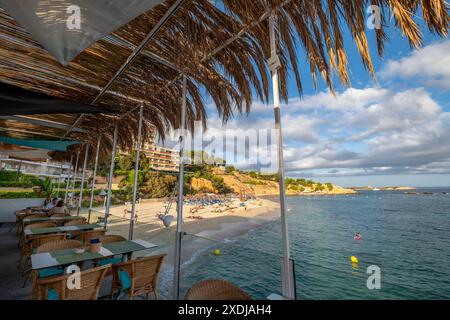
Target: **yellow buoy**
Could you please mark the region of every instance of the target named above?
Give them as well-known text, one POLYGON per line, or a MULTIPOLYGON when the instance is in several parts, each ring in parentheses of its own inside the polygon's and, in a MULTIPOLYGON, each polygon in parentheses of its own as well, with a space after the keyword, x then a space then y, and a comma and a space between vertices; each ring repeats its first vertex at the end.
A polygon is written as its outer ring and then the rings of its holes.
POLYGON ((213 254, 217 256, 221 254, 221 250, 219 249, 215 249, 214 251, 213 249, 213 254))
POLYGON ((353 256, 352 255, 350 259, 353 264, 357 264, 358 262, 358 261, 357 257, 353 256))

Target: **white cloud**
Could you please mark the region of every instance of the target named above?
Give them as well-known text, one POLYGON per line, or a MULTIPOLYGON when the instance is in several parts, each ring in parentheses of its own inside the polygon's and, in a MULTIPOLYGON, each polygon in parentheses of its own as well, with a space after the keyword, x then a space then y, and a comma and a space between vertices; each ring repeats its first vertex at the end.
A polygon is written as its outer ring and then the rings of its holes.
MULTIPOLYGON (((450 113, 433 98, 429 90, 414 83, 410 88, 396 89, 381 87, 357 88, 349 89, 334 95, 327 91, 293 100, 287 105, 282 105, 282 123, 284 142, 285 167, 289 175, 305 175, 312 172, 325 176, 346 176, 404 174, 443 174, 450 173, 450 113)), ((421 79, 426 84, 437 82, 440 87, 450 86, 450 40, 431 45, 413 53, 409 56, 396 61, 389 61, 382 70, 382 77, 386 79, 399 77, 417 81, 421 79)), ((260 102, 255 102, 250 115, 231 119, 225 128, 217 117, 212 117, 208 120, 209 134, 222 133, 225 129, 244 130, 274 129, 273 107, 260 102)), ((257 168, 244 162, 245 154, 238 154, 236 165, 246 169, 257 168)), ((257 145, 250 145, 246 153, 253 159, 257 149, 257 145)), ((227 149, 234 144, 234 141, 226 141, 227 149)), ((275 140, 273 139, 270 146, 273 154, 275 140)))
POLYGON ((313 109, 324 108, 332 110, 354 110, 361 109, 371 103, 378 101, 383 98, 389 93, 387 89, 379 88, 373 88, 361 89, 351 88, 335 96, 329 92, 322 92, 312 96, 308 96, 303 99, 296 99, 286 106, 289 110, 301 108, 302 109, 313 109))
POLYGON ((421 80, 428 84, 433 86, 436 85, 445 88, 450 88, 450 40, 446 40, 441 42, 429 45, 421 49, 414 51, 410 56, 397 60, 388 61, 382 70, 380 76, 385 79, 399 77, 403 79, 411 79, 417 81, 421 80))
MULTIPOLYGON (((314 96, 309 96, 283 107, 282 123, 285 146, 284 152, 287 170, 289 174, 314 170, 339 170, 332 174, 340 175, 351 174, 357 175, 367 173, 376 174, 416 172, 450 172, 450 127, 449 123, 450 115, 432 97, 424 88, 411 89, 398 92, 383 88, 368 88, 364 89, 349 89, 334 96, 327 91, 314 96)), ((231 120, 225 128, 234 130, 269 129, 274 127, 272 112, 258 112, 249 116, 231 120)), ((218 133, 224 130, 220 121, 212 118, 209 122, 209 132, 218 133)), ((257 146, 249 146, 251 157, 257 146)), ((245 157, 237 154, 237 165, 245 157)), ((241 163, 243 168, 253 168, 247 164, 241 163)), ((233 144, 234 140, 226 143, 233 144)))

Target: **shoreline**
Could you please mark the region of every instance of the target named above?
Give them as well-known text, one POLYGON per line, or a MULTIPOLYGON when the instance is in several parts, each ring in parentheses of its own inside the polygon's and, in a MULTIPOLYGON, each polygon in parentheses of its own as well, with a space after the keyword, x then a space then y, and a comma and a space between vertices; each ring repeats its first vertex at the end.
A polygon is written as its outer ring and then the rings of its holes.
MULTIPOLYGON (((280 215, 278 202, 264 196, 259 197, 255 200, 249 200, 245 202, 245 206, 240 206, 240 199, 232 199, 229 207, 213 205, 208 205, 194 213, 190 212, 194 205, 184 205, 184 230, 188 237, 207 239, 213 242, 224 243, 245 235, 252 230, 260 227, 269 222, 279 219, 280 215), (221 208, 222 212, 217 212, 217 208, 221 208)), ((145 201, 137 205, 137 213, 138 219, 135 225, 134 234, 134 238, 139 239, 144 239, 159 245, 168 245, 174 242, 174 237, 176 230, 176 207, 174 204, 168 214, 175 217, 169 228, 164 227, 163 223, 156 215, 164 211, 165 200, 153 200, 151 201, 145 201)), ((120 205, 111 207, 111 218, 108 227, 108 234, 118 234, 128 238, 128 232, 130 213, 124 214, 124 210, 131 210, 130 206, 120 205)), ((98 216, 102 216, 102 208, 98 208, 97 211, 98 216)))
MULTIPOLYGON (((184 231, 190 236, 196 236, 208 239, 212 241, 221 242, 229 241, 245 235, 252 230, 260 227, 267 223, 280 218, 280 210, 277 194, 266 194, 262 195, 258 195, 255 200, 249 200, 245 202, 246 207, 239 207, 240 200, 232 197, 231 202, 230 209, 224 210, 224 206, 208 205, 194 213, 190 212, 194 205, 184 204, 184 231), (222 208, 223 212, 216 212, 217 208, 222 208)), ((137 210, 138 220, 135 226, 134 237, 152 240, 161 244, 173 242, 172 238, 176 230, 176 205, 173 205, 169 212, 174 218, 174 220, 169 228, 164 227, 162 221, 155 216, 164 211, 165 200, 161 199, 148 199, 137 205, 137 210)), ((116 223, 111 223, 108 228, 111 233, 127 236, 129 220, 129 213, 123 214, 124 209, 131 210, 130 206, 120 205, 111 207, 111 214, 116 223)), ((291 197, 304 196, 308 197, 317 196, 324 196, 357 195, 358 193, 350 194, 288 194, 287 197, 291 197)))

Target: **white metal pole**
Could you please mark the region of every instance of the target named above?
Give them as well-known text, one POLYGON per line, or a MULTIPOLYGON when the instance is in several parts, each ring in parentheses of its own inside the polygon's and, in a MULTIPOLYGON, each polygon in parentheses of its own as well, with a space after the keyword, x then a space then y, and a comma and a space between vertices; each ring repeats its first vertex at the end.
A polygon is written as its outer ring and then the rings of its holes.
POLYGON ((113 136, 113 142, 112 153, 111 158, 110 171, 108 179, 108 190, 106 203, 105 214, 105 219, 104 228, 106 229, 109 218, 110 212, 110 204, 112 188, 112 182, 114 170, 116 150, 117 144, 118 126, 116 123, 113 136))
POLYGON ((88 217, 88 223, 90 223, 91 214, 93 203, 94 194, 95 188, 95 182, 96 178, 97 170, 99 155, 101 139, 101 136, 99 136, 97 144, 95 160, 94 167, 93 175, 92 180, 91 192, 89 208, 88 217))
POLYGON ((183 232, 183 206, 184 172, 184 157, 185 137, 186 115, 186 109, 187 80, 186 75, 183 75, 183 84, 182 105, 181 114, 180 135, 179 139, 180 145, 179 174, 178 181, 178 189, 177 212, 177 226, 175 244, 175 249, 173 290, 173 294, 174 300, 179 300, 180 269, 181 253, 182 238, 183 232))
POLYGON ((75 193, 76 178, 78 170, 78 166, 79 160, 80 151, 78 151, 77 154, 76 160, 74 173, 73 178, 72 189, 72 193, 70 199, 70 206, 74 205, 73 204, 74 193, 75 193))
MULTIPOLYGON (((70 174, 67 174, 66 181, 66 185, 64 201, 65 205, 67 205, 67 201, 69 186, 70 178, 70 174)), ((70 168, 73 173, 73 165, 72 163, 73 159, 73 155, 71 155, 70 162, 70 168)))
POLYGON ((142 135, 143 113, 143 106, 140 107, 139 119, 138 132, 136 144, 136 158, 135 163, 134 180, 133 193, 131 213, 130 217, 129 232, 129 240, 133 239, 134 224, 135 216, 136 205, 138 185, 139 171, 140 154, 140 150, 142 142, 142 135))
POLYGON ((61 178, 63 174, 63 165, 61 165, 61 171, 58 181, 58 186, 57 191, 56 198, 60 198, 59 197, 60 190, 61 178))
POLYGON ((284 169, 283 146, 281 123, 280 101, 279 94, 279 79, 278 70, 281 66, 279 58, 277 54, 277 44, 275 26, 277 22, 277 18, 275 13, 273 13, 269 19, 270 38, 271 56, 269 60, 269 66, 271 70, 272 76, 273 95, 274 103, 275 127, 277 144, 279 184, 279 190, 281 217, 281 226, 283 247, 282 268, 282 289, 284 297, 291 299, 295 299, 295 287, 293 271, 290 259, 290 250, 288 230, 287 214, 285 188, 285 174, 284 169))
POLYGON ((82 205, 82 201, 84 189, 84 185, 86 170, 88 158, 89 150, 89 144, 86 144, 84 161, 83 166, 82 176, 81 183, 80 193, 79 197, 79 201, 77 211, 77 216, 79 216, 81 207, 82 205))

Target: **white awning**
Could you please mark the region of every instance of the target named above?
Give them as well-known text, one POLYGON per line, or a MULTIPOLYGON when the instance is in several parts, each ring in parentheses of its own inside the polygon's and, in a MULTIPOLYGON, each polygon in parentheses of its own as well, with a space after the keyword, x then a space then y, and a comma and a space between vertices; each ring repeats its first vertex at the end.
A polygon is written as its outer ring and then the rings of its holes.
POLYGON ((50 52, 61 64, 66 65, 80 53, 97 41, 166 0, 43 0, 0 0, 0 6, 4 9, 30 33, 34 39, 50 52))

